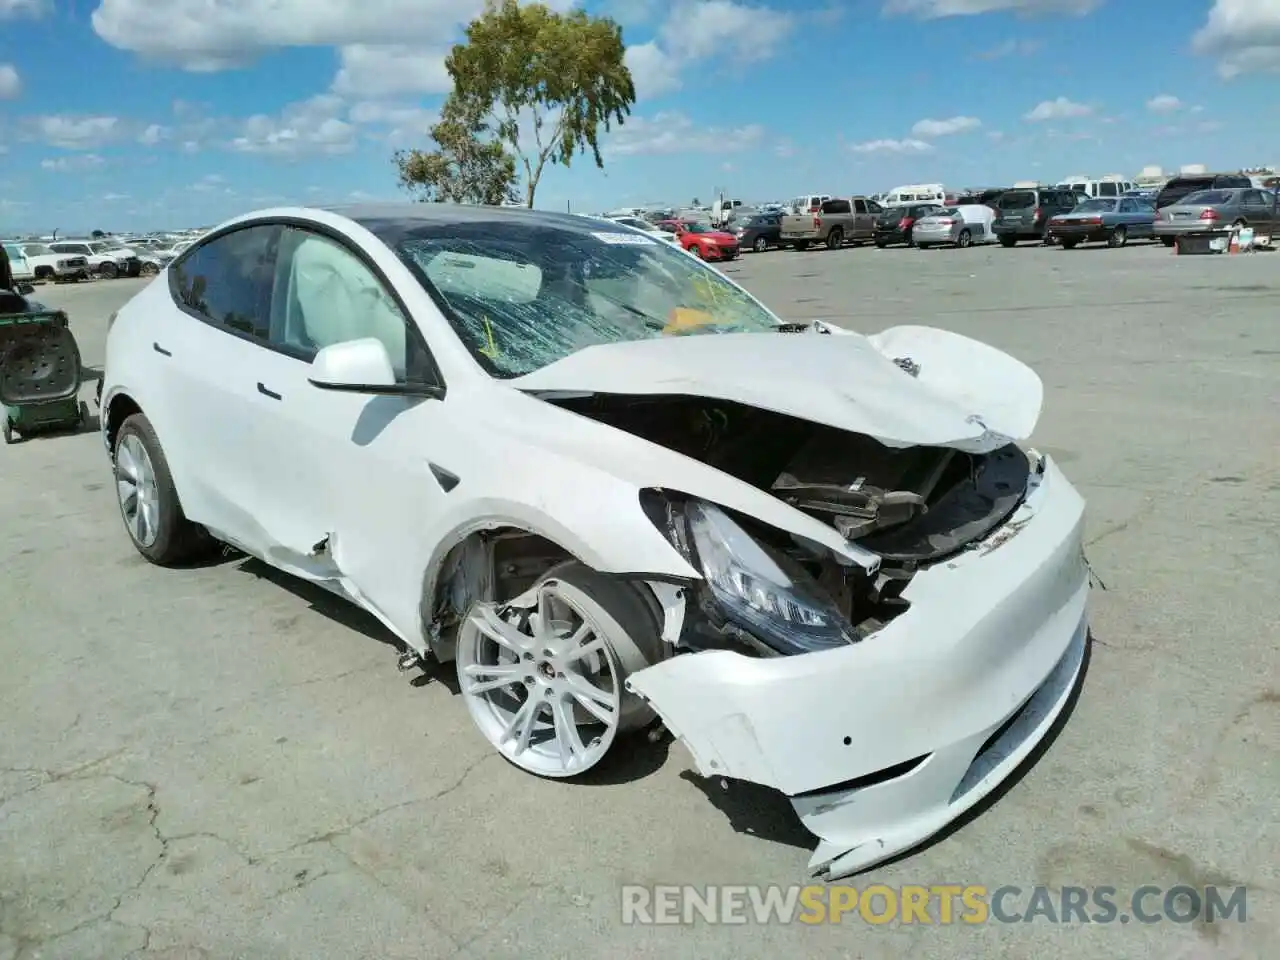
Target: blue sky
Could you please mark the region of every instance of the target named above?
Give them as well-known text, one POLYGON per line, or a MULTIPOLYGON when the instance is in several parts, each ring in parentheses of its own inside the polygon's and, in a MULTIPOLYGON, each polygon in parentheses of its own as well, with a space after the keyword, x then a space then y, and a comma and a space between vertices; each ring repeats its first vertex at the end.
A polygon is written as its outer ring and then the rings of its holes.
MULTIPOLYGON (((604 172, 585 158, 543 176, 537 206, 586 212, 627 204, 708 199, 717 188, 744 199, 775 199, 811 192, 871 192, 910 182, 985 185, 1076 174, 1135 173, 1144 165, 1224 167, 1280 162, 1280 0, 583 0, 621 21, 640 97, 627 124, 607 138, 604 172)), ((483 0, 81 0, 0 0, 0 230, 153 229, 212 223, 248 209, 285 202, 318 203, 401 196, 390 157, 395 148, 420 145, 449 85, 442 58, 483 0)))

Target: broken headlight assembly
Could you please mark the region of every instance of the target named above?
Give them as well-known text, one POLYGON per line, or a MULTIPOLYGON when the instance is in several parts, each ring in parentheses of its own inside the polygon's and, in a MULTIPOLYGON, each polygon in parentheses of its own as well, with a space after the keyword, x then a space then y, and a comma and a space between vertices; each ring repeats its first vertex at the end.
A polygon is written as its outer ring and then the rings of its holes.
POLYGON ((784 553, 754 537, 725 511, 703 500, 673 502, 650 490, 644 500, 645 510, 673 544, 705 578, 703 606, 708 598, 731 628, 724 632, 768 655, 794 655, 855 643, 848 619, 813 578, 784 553))

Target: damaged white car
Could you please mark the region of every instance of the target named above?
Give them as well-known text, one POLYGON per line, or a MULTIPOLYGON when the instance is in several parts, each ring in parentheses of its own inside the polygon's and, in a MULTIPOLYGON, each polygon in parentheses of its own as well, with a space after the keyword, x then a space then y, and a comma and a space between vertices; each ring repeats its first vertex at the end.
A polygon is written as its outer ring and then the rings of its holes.
POLYGON ((542 777, 579 775, 658 717, 687 745, 703 775, 746 780, 782 791, 820 842, 810 865, 819 875, 842 877, 917 846, 987 795, 1035 748, 1069 699, 1085 655, 1088 573, 1082 549, 1083 501, 1051 459, 1019 447, 1038 421, 1043 387, 1032 370, 998 350, 946 331, 906 325, 866 338, 819 324, 787 324, 713 268, 626 226, 536 211, 410 204, 333 209, 270 209, 227 223, 200 239, 113 318, 108 338, 101 417, 126 527, 139 552, 157 564, 177 563, 219 540, 368 609, 406 644, 406 660, 455 661, 464 701, 482 735, 512 763, 542 777))

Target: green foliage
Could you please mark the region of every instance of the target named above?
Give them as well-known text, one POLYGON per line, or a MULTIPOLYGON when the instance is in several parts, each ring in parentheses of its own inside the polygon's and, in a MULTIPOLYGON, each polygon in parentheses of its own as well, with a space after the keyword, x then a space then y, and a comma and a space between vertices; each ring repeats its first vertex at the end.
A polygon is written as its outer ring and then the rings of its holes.
POLYGON ((623 124, 635 99, 634 83, 625 62, 621 27, 609 17, 593 17, 579 9, 562 15, 537 2, 523 5, 514 0, 487 0, 484 13, 467 28, 465 43, 454 46, 445 64, 455 85, 445 113, 488 119, 494 136, 524 167, 526 205, 532 207, 540 178, 548 163, 569 166, 575 154, 590 152, 598 168, 604 166, 599 147, 599 129, 623 124))
POLYGON ((463 115, 456 104, 447 104, 444 116, 429 132, 437 149, 430 151, 410 150, 397 152, 393 159, 399 171, 400 185, 425 201, 497 205, 515 201, 516 164, 501 142, 490 137, 487 125, 480 119, 463 115))

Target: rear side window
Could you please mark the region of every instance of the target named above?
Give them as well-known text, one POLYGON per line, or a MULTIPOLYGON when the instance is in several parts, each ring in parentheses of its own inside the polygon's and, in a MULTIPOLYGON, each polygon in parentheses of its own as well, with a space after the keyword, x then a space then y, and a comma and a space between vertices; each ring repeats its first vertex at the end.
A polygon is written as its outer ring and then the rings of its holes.
POLYGON ((852 212, 849 201, 845 200, 829 200, 821 204, 821 212, 824 214, 847 214, 852 212))
POLYGON ((1252 180, 1246 176, 1238 175, 1223 175, 1215 178, 1212 185, 1218 188, 1247 188, 1252 186, 1252 180))
POLYGON ((1099 196, 1108 197, 1113 197, 1118 196, 1120 192, 1118 183, 1107 181, 1099 184, 1099 196))
POLYGON ((220 236, 193 249, 170 269, 170 287, 173 297, 185 308, 218 325, 265 340, 269 339, 272 295, 275 276, 275 261, 281 230, 278 225, 260 225, 245 228, 220 236))
POLYGON ((1185 196, 1181 202, 1192 205, 1220 205, 1229 203, 1233 198, 1232 192, 1228 190, 1203 190, 1185 196))
POLYGON ((1207 189, 1214 185, 1214 177, 1200 177, 1198 178, 1175 178, 1169 181, 1159 194, 1157 200, 1157 207, 1164 207, 1178 202, 1191 193, 1207 189))
POLYGON ((1037 197, 1035 191, 1025 190, 1012 190, 1002 195, 999 201, 999 209, 1004 210, 1022 210, 1036 206, 1037 197))

